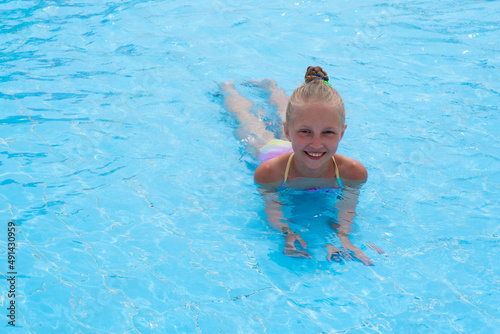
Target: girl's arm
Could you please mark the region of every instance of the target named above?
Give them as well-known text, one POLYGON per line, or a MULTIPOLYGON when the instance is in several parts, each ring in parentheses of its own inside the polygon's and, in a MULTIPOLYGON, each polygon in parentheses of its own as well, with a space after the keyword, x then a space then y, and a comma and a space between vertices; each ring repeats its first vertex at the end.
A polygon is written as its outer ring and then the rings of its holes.
POLYGON ((299 250, 295 247, 295 242, 298 241, 303 249, 306 249, 307 245, 305 241, 289 227, 288 222, 289 220, 284 217, 283 210, 283 204, 279 201, 278 194, 274 191, 262 188, 258 188, 264 200, 265 208, 265 212, 268 221, 273 228, 282 231, 285 236, 285 246, 284 253, 289 256, 296 257, 311 257, 307 252, 299 250))
MULTIPOLYGON (((341 246, 348 251, 354 253, 354 257, 356 257, 366 265, 373 265, 373 261, 367 257, 359 247, 353 245, 348 236, 353 231, 353 219, 355 218, 356 214, 355 210, 358 202, 359 190, 360 185, 352 187, 348 187, 344 189, 342 199, 336 202, 336 208, 338 211, 337 222, 330 225, 337 230, 337 235, 341 242, 341 246)), ((329 261, 332 255, 339 255, 340 251, 331 245, 327 245, 329 252, 328 257, 329 261)), ((344 256, 350 257, 350 254, 344 254, 344 256)))

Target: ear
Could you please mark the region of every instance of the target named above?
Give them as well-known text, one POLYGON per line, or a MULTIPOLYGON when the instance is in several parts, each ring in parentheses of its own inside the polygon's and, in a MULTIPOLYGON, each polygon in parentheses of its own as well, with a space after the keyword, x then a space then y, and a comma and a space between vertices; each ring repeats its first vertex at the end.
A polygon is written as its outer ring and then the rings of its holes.
POLYGON ((343 138, 345 131, 347 127, 347 124, 344 124, 340 137, 340 140, 343 138))
POLYGON ((291 141, 290 134, 287 122, 285 122, 283 123, 284 131, 285 135, 289 141, 291 141))

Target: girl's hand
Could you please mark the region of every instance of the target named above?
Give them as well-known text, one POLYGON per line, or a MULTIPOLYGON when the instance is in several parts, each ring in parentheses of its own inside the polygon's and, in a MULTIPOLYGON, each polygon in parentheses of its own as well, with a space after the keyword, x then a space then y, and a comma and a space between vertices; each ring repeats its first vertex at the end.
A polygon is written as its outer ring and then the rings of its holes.
POLYGON ((364 254, 361 249, 353 245, 349 242, 350 243, 343 243, 343 247, 347 248, 347 251, 339 249, 329 244, 326 245, 328 252, 327 258, 330 263, 332 259, 336 262, 340 262, 342 258, 348 260, 353 258, 352 252, 356 258, 368 266, 373 265, 373 261, 364 254))
POLYGON ((359 259, 364 264, 369 266, 374 264, 374 262, 369 258, 364 253, 359 247, 353 245, 346 235, 341 233, 340 231, 339 235, 341 242, 342 247, 348 251, 353 253, 355 258, 359 259))
POLYGON ((302 240, 301 236, 292 232, 290 232, 286 235, 285 242, 285 248, 284 252, 287 256, 294 257, 302 257, 311 258, 311 257, 307 252, 299 250, 295 247, 295 242, 298 241, 303 249, 306 249, 307 245, 305 241, 303 240, 302 240))
POLYGON ((333 257, 333 261, 337 262, 341 262, 341 258, 349 259, 351 256, 350 254, 342 250, 337 248, 330 244, 327 244, 326 246, 328 250, 327 261, 331 262, 333 257))

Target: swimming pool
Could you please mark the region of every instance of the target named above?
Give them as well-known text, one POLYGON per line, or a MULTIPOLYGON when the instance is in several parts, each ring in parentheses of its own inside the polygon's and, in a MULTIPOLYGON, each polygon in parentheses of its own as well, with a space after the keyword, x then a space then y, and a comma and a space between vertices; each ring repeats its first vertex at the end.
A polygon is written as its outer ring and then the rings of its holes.
POLYGON ((494 333, 499 326, 499 176, 499 1, 384 1, 256 1, 170 1, 4 2, 0 4, 0 169, 1 274, 8 278, 8 221, 17 222, 15 257, 15 299, 7 297, 12 284, 2 278, 0 302, 5 315, 2 326, 9 329, 8 306, 15 300, 15 323, 21 333, 282 333, 494 333), (255 163, 233 135, 234 121, 224 108, 217 83, 232 78, 244 94, 269 112, 264 93, 241 85, 246 79, 273 78, 289 93, 298 86, 307 65, 323 66, 346 103, 348 128, 339 151, 365 163, 370 178, 361 191, 353 239, 376 263, 370 268, 357 261, 327 262, 324 248, 311 248, 312 260, 284 257, 282 236, 270 228, 264 218, 262 200, 252 180, 255 163), (370 240, 386 252, 380 256, 365 246, 370 240))

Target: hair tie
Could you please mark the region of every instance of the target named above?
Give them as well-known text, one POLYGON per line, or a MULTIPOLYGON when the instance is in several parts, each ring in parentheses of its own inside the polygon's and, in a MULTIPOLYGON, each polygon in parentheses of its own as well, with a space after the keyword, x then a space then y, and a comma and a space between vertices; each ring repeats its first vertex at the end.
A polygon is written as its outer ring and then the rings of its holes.
POLYGON ((311 75, 322 79, 326 82, 328 82, 328 78, 327 78, 324 76, 317 74, 311 74, 311 75))
POLYGON ((332 87, 332 86, 327 79, 327 78, 321 75, 316 74, 312 74, 310 75, 314 76, 318 78, 314 78, 308 81, 311 82, 315 80, 319 80, 319 79, 323 80, 323 83, 331 87, 332 87))
POLYGON ((332 87, 332 86, 329 82, 327 77, 317 74, 309 74, 312 76, 317 77, 310 80, 309 81, 309 82, 320 79, 323 80, 324 84, 328 85, 328 86, 332 87))

